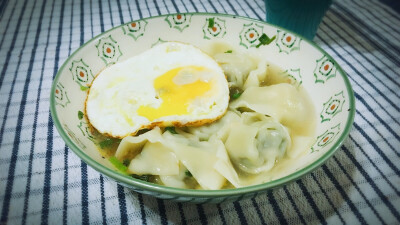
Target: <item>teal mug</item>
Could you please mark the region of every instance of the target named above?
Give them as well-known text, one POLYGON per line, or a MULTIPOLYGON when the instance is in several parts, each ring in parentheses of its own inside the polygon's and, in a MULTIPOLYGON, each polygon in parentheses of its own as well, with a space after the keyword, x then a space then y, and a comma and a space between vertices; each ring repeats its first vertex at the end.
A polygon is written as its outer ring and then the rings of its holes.
POLYGON ((297 33, 311 40, 313 39, 315 35, 319 25, 322 19, 329 7, 333 0, 265 0, 266 12, 266 21, 271 24, 277 25, 297 33))

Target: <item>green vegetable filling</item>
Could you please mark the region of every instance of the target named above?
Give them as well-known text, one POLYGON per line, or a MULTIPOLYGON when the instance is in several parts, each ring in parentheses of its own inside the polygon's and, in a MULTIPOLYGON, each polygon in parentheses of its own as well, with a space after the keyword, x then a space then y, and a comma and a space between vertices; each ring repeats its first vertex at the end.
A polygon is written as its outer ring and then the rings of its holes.
POLYGON ((165 130, 171 132, 173 134, 177 134, 176 130, 175 132, 175 127, 166 127, 165 130))
POLYGON ((130 163, 130 160, 126 159, 124 161, 123 159, 123 164, 128 167, 130 163))
POLYGON ((236 99, 240 97, 242 93, 236 93, 231 96, 233 97, 231 98, 236 99))
POLYGON ((192 177, 193 176, 189 170, 187 170, 186 169, 185 174, 187 177, 192 177))

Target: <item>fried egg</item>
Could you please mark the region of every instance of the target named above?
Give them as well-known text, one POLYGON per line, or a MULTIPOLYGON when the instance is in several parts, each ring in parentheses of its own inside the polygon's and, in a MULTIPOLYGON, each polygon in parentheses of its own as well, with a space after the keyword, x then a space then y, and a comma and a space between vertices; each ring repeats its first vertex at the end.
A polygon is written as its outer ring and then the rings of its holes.
POLYGON ((158 45, 138 55, 108 67, 99 73, 92 83, 86 101, 86 114, 90 124, 101 133, 120 138, 130 135, 134 135, 141 129, 147 128, 173 126, 197 126, 217 120, 226 112, 229 101, 229 92, 227 80, 219 64, 199 49, 191 45, 174 42, 167 42, 158 45))

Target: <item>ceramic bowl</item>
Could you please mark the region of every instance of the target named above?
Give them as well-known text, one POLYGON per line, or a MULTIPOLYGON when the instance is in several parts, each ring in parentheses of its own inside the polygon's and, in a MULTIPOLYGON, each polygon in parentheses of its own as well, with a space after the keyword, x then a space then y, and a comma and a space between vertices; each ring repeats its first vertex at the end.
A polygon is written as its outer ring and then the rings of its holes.
POLYGON ((353 92, 347 76, 335 60, 319 47, 303 37, 284 29, 253 19, 230 15, 202 13, 185 13, 159 16, 135 21, 118 26, 95 37, 83 45, 72 54, 60 68, 53 82, 51 93, 51 113, 57 130, 70 149, 87 164, 104 175, 127 187, 139 192, 161 198, 198 203, 207 202, 217 203, 227 200, 237 200, 257 195, 295 180, 317 168, 333 155, 347 137, 353 122, 355 107, 355 102, 353 92), (214 42, 223 42, 240 49, 257 52, 274 64, 284 69, 286 75, 295 80, 307 90, 315 106, 317 117, 317 124, 315 142, 307 152, 298 159, 298 163, 289 168, 284 176, 262 184, 242 188, 210 191, 211 190, 190 190, 166 187, 135 179, 117 172, 107 159, 102 158, 97 149, 95 140, 84 118, 77 115, 79 111, 84 112, 84 104, 87 93, 87 86, 102 69, 117 62, 125 60, 146 50, 157 44, 166 41, 179 41, 195 45, 200 48, 209 48, 214 42), (269 37, 276 35, 276 39, 268 45, 256 46, 260 43, 259 38, 264 32, 269 37), (213 26, 209 27, 211 18, 214 22, 213 26))

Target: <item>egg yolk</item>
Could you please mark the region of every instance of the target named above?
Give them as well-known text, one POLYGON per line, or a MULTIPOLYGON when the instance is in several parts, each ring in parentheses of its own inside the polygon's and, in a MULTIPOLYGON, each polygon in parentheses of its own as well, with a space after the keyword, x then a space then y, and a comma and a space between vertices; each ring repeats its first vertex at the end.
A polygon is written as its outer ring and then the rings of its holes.
POLYGON ((193 76, 196 76, 196 73, 204 72, 206 68, 195 66, 188 66, 186 67, 181 67, 173 69, 160 76, 155 79, 154 83, 154 87, 158 96, 156 96, 162 100, 161 104, 158 108, 154 108, 150 106, 140 106, 137 111, 138 115, 145 117, 151 121, 162 117, 174 115, 184 115, 189 114, 188 109, 189 103, 196 98, 203 95, 212 88, 209 82, 197 79, 193 82, 188 83, 180 85, 175 83, 174 79, 182 70, 189 71, 193 71, 193 76))

